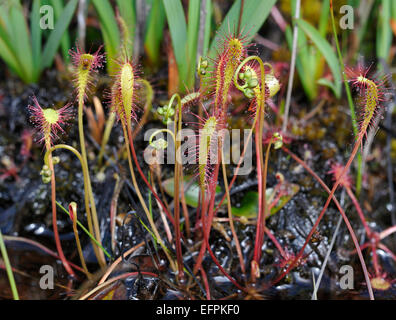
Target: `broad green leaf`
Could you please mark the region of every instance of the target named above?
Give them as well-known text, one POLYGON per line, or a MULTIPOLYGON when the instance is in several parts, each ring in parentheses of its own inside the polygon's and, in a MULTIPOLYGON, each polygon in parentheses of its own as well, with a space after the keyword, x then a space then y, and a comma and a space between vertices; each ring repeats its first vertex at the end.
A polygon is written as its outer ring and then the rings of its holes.
MULTIPOLYGON (((284 188, 287 188, 287 192, 278 199, 277 198, 273 188, 266 188, 266 200, 270 202, 269 205, 271 207, 269 215, 267 215, 267 218, 273 215, 283 208, 294 196, 299 190, 299 186, 291 183, 285 182, 284 188)), ((232 207, 232 214, 236 216, 243 216, 247 218, 253 218, 257 217, 258 211, 258 192, 254 191, 248 191, 244 196, 239 207, 232 207)))
MULTIPOLYGON (((309 23, 301 19, 297 19, 296 21, 300 29, 308 36, 323 55, 327 63, 330 68, 334 78, 335 95, 338 99, 341 95, 341 75, 340 71, 341 69, 336 55, 333 49, 326 39, 322 37, 318 31, 309 23)), ((307 75, 308 77, 313 75, 307 75)))
MULTIPOLYGON (((258 203, 259 199, 257 191, 250 191, 245 194, 245 195, 241 201, 240 206, 238 207, 232 207, 231 210, 233 215, 241 217, 243 216, 247 218, 252 218, 257 216, 258 212, 258 203)), ((266 196, 268 200, 269 194, 273 193, 273 188, 267 188, 266 191, 266 196)))
MULTIPOLYGON (((277 199, 273 188, 267 188, 266 193, 266 199, 272 204, 270 212, 270 216, 279 211, 299 190, 299 186, 285 181, 282 189, 288 191, 278 199, 277 199)), ((253 218, 257 216, 258 212, 258 193, 255 191, 248 191, 242 199, 239 207, 232 207, 232 214, 238 216, 243 216, 247 218, 253 218)), ((198 204, 200 188, 197 182, 192 182, 193 178, 192 176, 184 176, 184 185, 186 205, 196 208, 198 204)), ((170 178, 162 182, 164 189, 167 194, 173 197, 174 195, 174 178, 170 178)), ((222 194, 220 186, 216 186, 216 196, 220 196, 222 194)), ((225 198, 223 205, 227 205, 227 201, 225 198)))
MULTIPOLYGON (((200 188, 197 182, 192 182, 193 178, 192 176, 184 176, 184 185, 183 185, 185 192, 185 196, 186 204, 192 207, 196 208, 198 205, 198 203, 200 188), (190 186, 189 188, 187 187, 190 186)), ((171 196, 174 196, 174 178, 170 178, 166 180, 162 182, 162 184, 166 193, 171 196)), ((218 185, 216 188, 216 194, 219 195, 221 194, 221 189, 218 185)), ((227 204, 226 200, 222 204, 227 204)))

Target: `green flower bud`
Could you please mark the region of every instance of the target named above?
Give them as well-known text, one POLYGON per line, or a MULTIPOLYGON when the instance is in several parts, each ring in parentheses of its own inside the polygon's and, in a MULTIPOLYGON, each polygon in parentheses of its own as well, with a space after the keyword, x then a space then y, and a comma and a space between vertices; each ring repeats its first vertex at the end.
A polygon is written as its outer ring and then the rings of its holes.
POLYGON ((200 65, 202 69, 203 67, 205 70, 208 66, 208 60, 201 57, 201 61, 200 65))
POLYGON ((275 139, 274 145, 274 149, 280 149, 283 145, 283 139, 282 135, 281 135, 277 132, 276 131, 273 135, 273 136, 275 139))
POLYGON ((157 150, 162 150, 167 148, 168 144, 168 143, 165 139, 161 138, 156 140, 155 141, 150 143, 151 146, 157 150))
POLYGON ((244 90, 244 95, 249 99, 250 99, 254 98, 255 94, 254 96, 254 91, 251 89, 248 88, 244 90))
POLYGON ((257 87, 258 83, 258 80, 254 78, 252 80, 251 78, 248 82, 248 86, 249 88, 253 88, 257 87))
POLYGON ((252 75, 252 71, 249 69, 248 68, 245 72, 245 78, 247 81, 251 79, 252 75))
POLYGON ((48 184, 51 180, 51 177, 42 176, 42 180, 44 184, 48 184))

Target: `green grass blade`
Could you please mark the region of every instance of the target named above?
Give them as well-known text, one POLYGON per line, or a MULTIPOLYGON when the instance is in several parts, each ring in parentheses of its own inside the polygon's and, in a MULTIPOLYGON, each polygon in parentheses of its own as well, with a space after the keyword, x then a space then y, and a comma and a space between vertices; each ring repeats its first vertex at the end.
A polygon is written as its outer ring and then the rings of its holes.
POLYGON ((145 34, 144 47, 150 63, 154 65, 158 65, 160 54, 160 48, 161 42, 163 38, 163 33, 165 21, 165 10, 162 1, 154 1, 151 8, 146 25, 146 30, 145 34))
MULTIPOLYGON (((106 250, 95 238, 77 219, 77 224, 88 236, 103 252, 109 259, 113 258, 111 256, 106 250)), ((56 202, 56 203, 61 210, 70 216, 70 215, 69 211, 65 208, 57 201, 56 202)))
MULTIPOLYGON (((316 97, 317 93, 317 85, 310 75, 310 77, 305 76, 308 74, 313 75, 317 71, 312 69, 310 61, 314 58, 311 56, 309 48, 305 34, 299 31, 298 36, 297 48, 298 52, 296 60, 296 68, 299 75, 300 80, 305 93, 308 99, 312 101, 316 97)), ((291 27, 287 26, 285 33, 289 48, 292 48, 293 37, 291 27)))
POLYGON ((10 26, 9 19, 9 10, 11 3, 1 2, 0 3, 0 29, 2 29, 7 33, 9 32, 8 27, 10 26))
POLYGON ((318 80, 317 79, 317 83, 321 85, 326 86, 332 90, 334 92, 338 89, 334 86, 336 85, 328 79, 324 78, 322 78, 318 80))
POLYGON ((11 28, 12 30, 12 40, 15 54, 23 71, 24 76, 23 79, 25 82, 30 83, 35 81, 34 76, 34 72, 32 52, 28 27, 25 18, 23 14, 23 9, 18 0, 11 5, 9 15, 11 28))
POLYGON ((200 8, 200 0, 190 0, 188 8, 188 15, 187 38, 187 66, 188 64, 186 79, 186 84, 189 88, 193 87, 195 78, 196 65, 197 57, 196 58, 197 53, 198 37, 199 30, 200 8))
POLYGON ((15 281, 13 274, 11 265, 8 256, 6 248, 1 230, 0 231, 0 251, 3 259, 10 285, 14 300, 19 300, 19 297, 15 281))
POLYGON ((394 24, 396 21, 396 2, 392 2, 391 9, 391 18, 394 24))
MULTIPOLYGON (((69 48, 70 50, 70 42, 71 44, 70 37, 68 31, 69 30, 66 30, 63 35, 61 41, 61 48, 64 61, 67 63, 70 61, 69 48)), ((58 21, 64 8, 64 5, 62 0, 50 0, 50 2, 54 9, 55 21, 58 21)))
POLYGON ((24 75, 22 70, 17 59, 14 54, 11 50, 12 50, 0 35, 0 56, 11 70, 16 73, 19 77, 23 78, 24 75))
MULTIPOLYGON (((378 58, 383 58, 384 60, 389 62, 389 54, 392 41, 391 19, 391 0, 382 0, 380 4, 380 9, 378 12, 378 20, 376 42, 376 53, 378 58)), ((393 2, 392 6, 396 6, 395 1, 392 1, 393 2)))
POLYGON ((335 91, 334 93, 338 99, 341 95, 341 76, 339 71, 340 69, 339 63, 336 55, 333 49, 326 39, 322 37, 318 31, 311 25, 307 22, 301 19, 296 20, 296 21, 300 28, 312 41, 324 57, 327 63, 330 68, 334 78, 334 85, 335 91))
POLYGON ((52 64, 55 54, 59 47, 61 39, 64 33, 67 29, 69 25, 75 11, 78 1, 76 0, 70 0, 64 9, 58 20, 55 25, 54 30, 52 30, 50 35, 45 45, 41 59, 41 69, 48 67, 52 64))
POLYGON ((107 68, 110 75, 115 71, 116 66, 114 60, 117 56, 117 55, 121 41, 120 34, 114 12, 113 8, 108 0, 91 0, 99 16, 104 43, 108 58, 108 62, 107 68))
POLYGON ((374 11, 372 9, 375 1, 371 0, 372 1, 364 1, 360 3, 360 9, 359 7, 360 14, 359 18, 360 22, 359 29, 358 27, 357 34, 357 46, 360 48, 361 43, 363 40, 367 32, 368 27, 372 22, 372 21, 371 17, 374 15, 370 14, 374 11))
POLYGON ((30 28, 31 32, 32 52, 33 61, 34 69, 34 79, 38 79, 40 71, 40 66, 41 44, 41 39, 40 16, 40 12, 41 0, 33 0, 30 16, 30 28))
POLYGON ((120 14, 126 25, 128 30, 128 38, 125 44, 128 54, 128 55, 132 55, 133 49, 133 45, 135 33, 136 22, 135 1, 131 0, 117 0, 117 4, 120 14))
POLYGON ((202 55, 205 56, 207 55, 209 49, 210 39, 211 30, 212 20, 212 4, 211 0, 205 0, 207 1, 206 5, 206 9, 205 28, 204 39, 202 55))
POLYGON ((178 67, 180 83, 184 82, 186 78, 188 66, 187 61, 187 53, 186 49, 187 35, 187 27, 183 8, 182 4, 180 0, 163 0, 168 24, 171 36, 173 48, 177 65, 178 67))
MULTIPOLYGON (((249 41, 261 27, 270 13, 271 9, 276 2, 276 0, 249 0, 244 2, 244 7, 241 22, 241 28, 248 36, 249 41)), ((235 1, 225 18, 212 42, 210 47, 209 54, 210 57, 214 57, 216 53, 216 45, 224 34, 228 34, 229 32, 233 32, 237 30, 241 0, 235 1)))
POLYGON ((319 26, 318 30, 322 37, 325 37, 327 33, 329 18, 330 0, 325 0, 322 2, 322 6, 319 21, 319 26))
POLYGON ((22 78, 23 76, 23 71, 20 65, 14 50, 11 40, 13 36, 10 36, 11 30, 9 30, 10 25, 9 20, 9 9, 8 4, 4 3, 0 3, 0 58, 2 58, 9 68, 19 76, 22 78))

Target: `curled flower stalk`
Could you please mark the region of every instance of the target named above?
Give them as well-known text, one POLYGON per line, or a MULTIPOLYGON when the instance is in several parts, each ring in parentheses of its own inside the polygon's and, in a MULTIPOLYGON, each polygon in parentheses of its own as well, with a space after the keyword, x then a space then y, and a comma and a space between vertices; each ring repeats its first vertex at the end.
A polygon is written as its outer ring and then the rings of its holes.
MULTIPOLYGON (((76 51, 70 51, 75 70, 75 78, 74 80, 77 93, 78 107, 78 130, 80 141, 81 154, 86 166, 89 171, 88 164, 87 153, 85 145, 84 130, 83 122, 84 102, 90 89, 93 79, 92 73, 97 72, 98 69, 103 67, 105 57, 104 54, 100 54, 101 47, 94 54, 87 53, 83 53, 77 46, 76 51)), ((89 197, 90 203, 86 209, 87 213, 89 231, 94 235, 96 240, 101 243, 100 231, 98 217, 96 211, 96 207, 93 195, 90 176, 88 175, 86 179, 88 184, 86 197, 89 197)), ((103 267, 107 264, 103 254, 96 245, 92 243, 96 257, 99 263, 103 267)))
MULTIPOLYGON (((62 126, 71 116, 71 105, 68 104, 57 110, 50 108, 43 109, 39 104, 36 97, 33 97, 33 104, 28 106, 28 108, 31 113, 31 120, 36 127, 40 136, 38 141, 44 143, 45 149, 50 150, 54 139, 57 137, 59 132, 63 132, 62 126)), ((41 172, 42 178, 45 183, 51 182, 51 192, 52 214, 52 222, 56 247, 57 249, 58 255, 65 269, 71 277, 75 278, 75 274, 73 270, 70 266, 64 254, 59 236, 57 221, 56 198, 56 186, 54 169, 54 165, 57 161, 50 153, 47 164, 41 172)))

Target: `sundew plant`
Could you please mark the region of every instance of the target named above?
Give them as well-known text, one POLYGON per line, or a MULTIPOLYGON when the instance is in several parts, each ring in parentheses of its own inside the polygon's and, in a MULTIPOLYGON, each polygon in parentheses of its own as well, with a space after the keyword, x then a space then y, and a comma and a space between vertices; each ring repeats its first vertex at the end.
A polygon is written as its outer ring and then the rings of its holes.
POLYGON ((140 0, 96 1, 0 0, 0 272, 5 280, 0 282, 0 299, 138 300, 395 299, 396 253, 395 240, 396 224, 395 178, 396 142, 393 128, 393 71, 396 6, 392 1, 295 1, 140 0))

